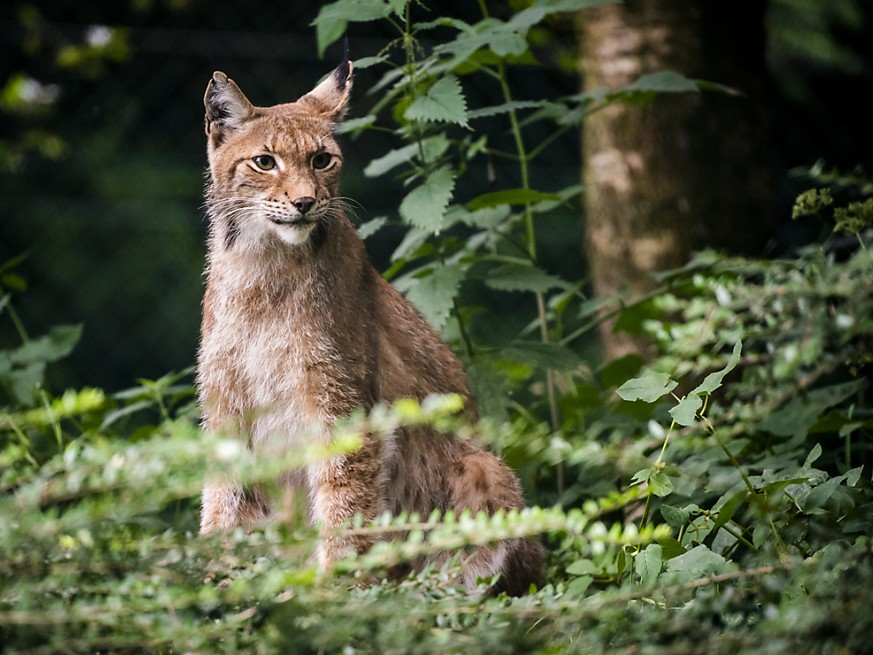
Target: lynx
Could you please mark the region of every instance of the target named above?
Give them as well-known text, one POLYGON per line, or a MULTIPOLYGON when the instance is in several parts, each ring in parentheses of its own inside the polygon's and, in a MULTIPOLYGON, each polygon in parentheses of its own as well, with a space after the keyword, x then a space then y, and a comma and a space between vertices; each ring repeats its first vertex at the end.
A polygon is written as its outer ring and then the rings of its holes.
MULTIPOLYGON (((220 71, 214 73, 204 95, 209 172, 206 194, 209 234, 197 385, 207 431, 232 431, 256 451, 295 448, 310 425, 320 426, 317 434, 328 435, 335 421, 358 408, 407 397, 420 400, 433 393, 455 393, 466 398, 471 418, 476 415, 461 363, 420 314, 372 266, 354 226, 345 215, 338 189, 344 159, 332 132, 347 111, 353 67, 347 56, 329 77, 295 102, 268 107, 254 107, 236 84, 220 71)), ((398 430, 390 439, 367 437, 359 450, 284 476, 279 484, 304 490, 312 520, 322 529, 316 556, 325 570, 340 558, 369 549, 372 538, 344 534, 341 529, 357 514, 370 521, 384 512, 483 511, 491 513, 525 507, 516 475, 495 455, 470 440, 463 440, 423 427, 398 430)), ((537 540, 516 538, 468 552, 460 573, 468 590, 474 588, 478 577, 499 575, 492 591, 522 594, 541 579, 543 551, 537 540)), ((265 491, 225 480, 206 483, 202 497, 201 533, 253 526, 271 518, 271 500, 265 491)))

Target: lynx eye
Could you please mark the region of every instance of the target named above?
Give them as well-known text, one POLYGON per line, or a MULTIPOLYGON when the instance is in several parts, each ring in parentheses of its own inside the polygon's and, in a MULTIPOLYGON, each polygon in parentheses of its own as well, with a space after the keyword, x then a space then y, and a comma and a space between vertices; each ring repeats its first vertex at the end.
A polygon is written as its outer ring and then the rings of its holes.
POLYGON ((274 169, 276 166, 276 161, 273 156, 267 155, 258 155, 253 158, 253 161, 257 168, 266 171, 274 169))
POLYGON ((319 152, 311 157, 311 164, 314 169, 322 170, 328 167, 333 159, 332 155, 326 152, 319 152))

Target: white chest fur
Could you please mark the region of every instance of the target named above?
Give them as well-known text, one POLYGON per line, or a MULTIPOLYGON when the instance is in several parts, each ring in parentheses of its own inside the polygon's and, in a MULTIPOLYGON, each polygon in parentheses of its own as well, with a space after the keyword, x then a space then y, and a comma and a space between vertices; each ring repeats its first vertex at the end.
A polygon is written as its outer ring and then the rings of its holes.
POLYGON ((312 435, 312 428, 325 420, 319 409, 318 395, 320 391, 313 381, 312 371, 315 363, 333 360, 336 356, 335 348, 324 336, 324 329, 316 329, 314 320, 292 294, 280 302, 260 302, 255 306, 245 301, 246 294, 232 288, 222 290, 221 299, 213 311, 214 320, 208 333, 203 335, 200 363, 201 378, 210 382, 209 386, 220 404, 219 411, 230 414, 240 425, 254 449, 285 449, 312 435))

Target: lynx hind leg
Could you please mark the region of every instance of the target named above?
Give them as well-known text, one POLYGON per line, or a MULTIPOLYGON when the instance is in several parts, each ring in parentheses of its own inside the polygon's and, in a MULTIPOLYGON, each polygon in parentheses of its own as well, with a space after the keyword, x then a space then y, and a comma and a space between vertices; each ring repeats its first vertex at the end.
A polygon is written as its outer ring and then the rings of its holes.
POLYGON ((202 494, 200 532, 204 534, 227 531, 240 527, 248 528, 266 519, 270 514, 269 500, 266 494, 258 487, 244 487, 231 481, 216 481, 205 484, 202 494))
MULTIPOLYGON (((514 475, 498 457, 486 451, 477 451, 465 455, 456 462, 453 472, 451 490, 451 506, 457 511, 469 509, 474 513, 482 511, 492 514, 498 510, 523 509, 524 502, 520 485, 514 475)), ((520 595, 527 593, 532 583, 538 586, 542 584, 544 552, 541 544, 534 539, 527 538, 501 541, 492 546, 480 546, 464 559, 462 577, 468 592, 476 588, 478 579, 499 574, 500 578, 490 590, 489 594, 497 594, 504 591, 511 595, 520 595)))

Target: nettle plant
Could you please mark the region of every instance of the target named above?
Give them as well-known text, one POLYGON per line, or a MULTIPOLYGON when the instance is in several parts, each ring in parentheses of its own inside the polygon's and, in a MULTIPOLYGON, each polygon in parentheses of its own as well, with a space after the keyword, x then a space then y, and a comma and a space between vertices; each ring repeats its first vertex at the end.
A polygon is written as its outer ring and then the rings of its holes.
MULTIPOLYGON (((500 420, 512 414, 533 412, 548 420, 553 430, 560 426, 560 395, 573 388, 569 375, 583 363, 569 345, 589 331, 601 306, 584 296, 582 279, 566 280, 548 267, 542 241, 560 239, 551 217, 568 214, 579 223, 578 196, 583 192, 576 173, 566 186, 535 187, 535 170, 560 138, 575 140, 580 121, 588 114, 614 102, 645 103, 659 92, 690 92, 718 87, 670 72, 646 75, 624 89, 548 97, 518 98, 513 91, 513 74, 544 68, 530 44, 545 36, 548 23, 572 22, 574 12, 606 3, 610 0, 562 0, 510 3, 500 8, 507 16, 492 17, 485 2, 478 3, 480 20, 468 23, 418 1, 340 0, 322 7, 315 22, 321 52, 343 35, 349 23, 383 21, 396 35, 379 54, 355 61, 357 70, 373 67, 386 71, 367 93, 374 101, 367 115, 346 121, 342 129, 351 134, 365 130, 389 130, 396 138, 398 147, 373 159, 364 170, 365 176, 401 182, 405 195, 399 207, 399 219, 407 229, 385 274, 462 353, 482 415, 500 420), (513 304, 509 329, 494 318, 494 306, 513 304), (496 104, 471 106, 468 91, 489 92, 496 104), (494 175, 494 162, 500 163, 500 175, 494 175), (487 302, 488 315, 480 309, 487 302)), ((391 220, 379 216, 359 226, 362 235, 369 238, 391 220)))

